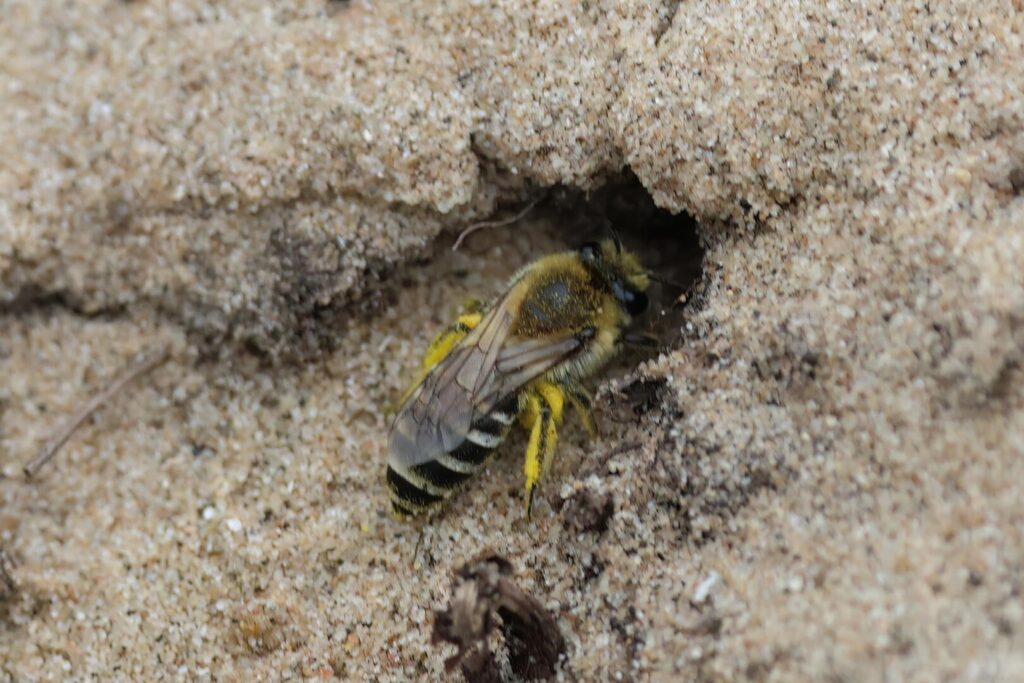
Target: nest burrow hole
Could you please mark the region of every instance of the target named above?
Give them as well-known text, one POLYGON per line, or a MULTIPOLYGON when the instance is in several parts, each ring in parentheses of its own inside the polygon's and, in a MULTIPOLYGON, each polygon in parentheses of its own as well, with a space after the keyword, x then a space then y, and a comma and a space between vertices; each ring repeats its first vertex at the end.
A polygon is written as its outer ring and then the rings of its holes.
MULTIPOLYGON (((667 346, 676 346, 679 341, 679 330, 703 274, 704 251, 699 238, 697 221, 685 212, 675 214, 657 206, 651 196, 634 175, 626 173, 589 192, 563 187, 548 188, 524 218, 512 224, 498 226, 472 233, 459 248, 476 256, 494 258, 494 245, 526 237, 531 260, 554 248, 574 248, 586 242, 600 240, 617 234, 626 248, 636 253, 655 278, 649 291, 651 309, 638 324, 640 330, 657 337, 667 346)), ((521 212, 526 201, 516 205, 510 204, 499 207, 492 219, 496 223, 521 212)), ((448 250, 452 240, 442 239, 443 249, 448 250)))

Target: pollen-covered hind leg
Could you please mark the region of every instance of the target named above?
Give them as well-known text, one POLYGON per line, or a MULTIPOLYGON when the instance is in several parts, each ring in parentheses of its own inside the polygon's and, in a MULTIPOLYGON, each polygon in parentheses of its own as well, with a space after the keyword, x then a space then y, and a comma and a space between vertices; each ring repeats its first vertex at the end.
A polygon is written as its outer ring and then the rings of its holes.
POLYGON ((526 397, 524 420, 531 429, 524 465, 525 486, 527 515, 531 514, 534 495, 538 482, 548 468, 557 442, 557 428, 562 420, 565 396, 561 388, 553 384, 545 382, 537 385, 526 397))
POLYGON ((429 345, 421 365, 421 370, 425 374, 429 371, 449 354, 454 346, 473 329, 477 326, 482 318, 482 314, 479 309, 475 309, 462 313, 457 319, 434 338, 429 345))
POLYGON ((486 307, 486 302, 480 299, 471 297, 464 300, 461 305, 462 310, 461 315, 465 315, 478 314, 482 315, 485 311, 486 307))
POLYGON ((447 356, 458 342, 477 326, 482 318, 483 304, 476 300, 470 300, 463 304, 463 313, 451 324, 439 333, 430 343, 422 361, 420 370, 415 380, 402 395, 395 408, 402 405, 422 382, 432 369, 447 356))

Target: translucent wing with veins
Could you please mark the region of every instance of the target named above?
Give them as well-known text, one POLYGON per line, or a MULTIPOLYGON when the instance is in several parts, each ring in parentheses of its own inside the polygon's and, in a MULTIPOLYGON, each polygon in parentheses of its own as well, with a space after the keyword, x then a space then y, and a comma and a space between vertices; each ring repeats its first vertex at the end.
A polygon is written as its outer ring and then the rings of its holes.
POLYGON ((493 410, 495 406, 525 385, 568 358, 582 346, 586 336, 575 335, 541 338, 510 338, 509 333, 514 321, 508 294, 452 350, 428 375, 400 409, 389 435, 389 462, 404 469, 436 459, 440 454, 452 452, 465 441, 473 423, 493 410))

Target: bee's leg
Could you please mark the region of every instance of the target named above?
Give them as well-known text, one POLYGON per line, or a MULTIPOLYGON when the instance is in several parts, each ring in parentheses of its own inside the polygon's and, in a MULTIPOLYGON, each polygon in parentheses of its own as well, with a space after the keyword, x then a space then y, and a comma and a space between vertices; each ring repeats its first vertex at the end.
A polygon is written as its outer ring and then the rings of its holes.
POLYGON ((432 369, 449 354, 454 346, 473 329, 477 326, 482 318, 482 314, 479 310, 469 311, 465 307, 471 304, 464 304, 464 312, 455 321, 436 336, 430 343, 422 361, 420 370, 417 376, 396 404, 396 408, 404 403, 432 369))
POLYGON ((557 441, 557 427, 561 422, 564 407, 565 395, 560 387, 550 383, 544 382, 536 385, 526 397, 525 420, 532 428, 527 448, 524 466, 527 512, 528 518, 532 511, 533 497, 539 480, 548 467, 557 441))
POLYGON ((579 415, 584 427, 592 439, 600 438, 600 432, 592 410, 593 399, 589 391, 580 383, 575 380, 561 384, 562 390, 579 415))
POLYGON ((486 302, 480 299, 470 297, 463 301, 461 306, 462 310, 462 315, 471 314, 483 314, 486 307, 486 302))
POLYGON ((429 345, 421 365, 421 371, 425 374, 450 353, 452 348, 473 329, 477 326, 482 318, 482 313, 475 311, 462 313, 457 319, 434 338, 429 345))
POLYGON ((651 335, 640 333, 630 332, 625 334, 621 338, 621 342, 624 346, 636 349, 655 351, 661 347, 661 341, 656 337, 651 335))

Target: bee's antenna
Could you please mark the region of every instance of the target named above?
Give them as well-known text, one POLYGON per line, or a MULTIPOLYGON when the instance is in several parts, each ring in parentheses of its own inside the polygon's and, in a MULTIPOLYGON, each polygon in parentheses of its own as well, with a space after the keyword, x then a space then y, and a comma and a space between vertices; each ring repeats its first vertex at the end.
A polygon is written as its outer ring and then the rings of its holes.
POLYGON ((693 286, 692 284, 688 286, 682 284, 677 281, 661 277, 650 272, 648 272, 648 278, 661 284, 668 285, 676 288, 681 292, 688 292, 693 286))
POLYGON ((616 249, 617 254, 621 255, 622 251, 622 246, 621 239, 618 233, 613 226, 609 224, 608 229, 612 236, 613 241, 616 249))

